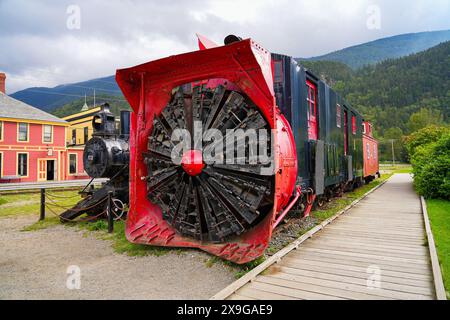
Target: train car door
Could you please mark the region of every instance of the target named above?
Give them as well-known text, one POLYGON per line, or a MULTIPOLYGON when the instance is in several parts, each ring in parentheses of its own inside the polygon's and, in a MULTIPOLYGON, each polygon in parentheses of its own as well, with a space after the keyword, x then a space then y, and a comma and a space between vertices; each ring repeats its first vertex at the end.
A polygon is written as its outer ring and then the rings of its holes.
POLYGON ((348 155, 348 114, 347 110, 344 110, 344 154, 347 155, 348 155))
POLYGON ((318 132, 317 109, 317 86, 313 83, 307 80, 307 87, 308 91, 307 100, 308 127, 308 136, 309 140, 318 140, 318 132))

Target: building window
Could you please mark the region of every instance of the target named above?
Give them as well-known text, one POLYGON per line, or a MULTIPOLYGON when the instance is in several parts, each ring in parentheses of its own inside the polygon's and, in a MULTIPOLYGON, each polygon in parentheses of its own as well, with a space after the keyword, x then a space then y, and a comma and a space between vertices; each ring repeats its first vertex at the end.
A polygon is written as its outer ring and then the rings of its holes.
POLYGON ((370 144, 368 143, 366 144, 367 154, 367 158, 369 161, 370 157, 370 144))
POLYGON ((356 120, 356 116, 352 115, 352 134, 355 135, 356 135, 357 131, 356 120))
POLYGON ((69 174, 76 174, 77 172, 77 154, 69 154, 69 174))
POLYGON ((28 124, 26 123, 18 123, 18 141, 25 142, 29 141, 28 140, 28 124))
POLYGON ((19 153, 18 156, 18 161, 17 168, 18 168, 17 172, 18 176, 22 176, 24 177, 28 176, 28 154, 26 153, 19 153))
POLYGON ((336 124, 338 128, 341 128, 342 123, 341 114, 341 106, 338 104, 337 103, 336 110, 336 124))
POLYGON ((76 129, 72 129, 72 144, 75 145, 76 143, 76 129))
POLYGON ((88 140, 88 127, 84 127, 84 144, 86 144, 88 140))
POLYGON ((51 143, 53 138, 52 137, 53 126, 49 125, 43 125, 43 142, 50 143, 51 143))
POLYGON ((283 81, 283 70, 282 61, 277 60, 279 61, 274 61, 274 82, 277 83, 282 83, 283 81))
POLYGON ((4 122, 0 121, 0 141, 3 141, 3 123, 4 122))
POLYGON ((0 177, 4 176, 3 175, 3 153, 0 152, 0 177))

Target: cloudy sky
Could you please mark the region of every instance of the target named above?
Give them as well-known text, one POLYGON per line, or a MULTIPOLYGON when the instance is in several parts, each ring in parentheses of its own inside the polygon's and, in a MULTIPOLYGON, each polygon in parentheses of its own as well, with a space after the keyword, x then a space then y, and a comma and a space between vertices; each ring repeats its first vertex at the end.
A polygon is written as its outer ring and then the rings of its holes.
POLYGON ((114 74, 115 69, 134 65, 169 55, 197 49, 195 33, 202 33, 220 44, 226 35, 235 34, 245 37, 252 37, 271 51, 289 54, 298 57, 306 57, 318 55, 353 45, 384 37, 403 33, 450 29, 450 0, 280 0, 175 0, 171 1, 155 0, 146 1, 134 0, 73 0, 69 1, 35 0, 0 0, 0 72, 7 72, 7 92, 11 93, 32 86, 52 86, 95 78, 114 74))

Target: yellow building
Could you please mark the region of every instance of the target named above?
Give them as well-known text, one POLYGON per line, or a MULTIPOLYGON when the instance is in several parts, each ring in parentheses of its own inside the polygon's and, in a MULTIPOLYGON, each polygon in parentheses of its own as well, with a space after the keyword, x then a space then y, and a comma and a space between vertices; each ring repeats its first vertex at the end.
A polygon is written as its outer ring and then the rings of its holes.
POLYGON ((94 115, 101 110, 100 106, 89 109, 83 107, 82 111, 78 113, 61 118, 69 123, 69 127, 67 127, 66 141, 67 145, 74 146, 83 146, 92 136, 93 131, 92 122, 94 115))

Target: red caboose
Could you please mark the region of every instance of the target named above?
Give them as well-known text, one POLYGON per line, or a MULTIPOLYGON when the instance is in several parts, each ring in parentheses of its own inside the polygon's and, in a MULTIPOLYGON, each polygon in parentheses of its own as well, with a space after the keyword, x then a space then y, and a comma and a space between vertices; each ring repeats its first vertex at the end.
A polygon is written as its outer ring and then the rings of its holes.
POLYGON ((372 124, 368 122, 363 122, 363 140, 364 168, 364 179, 369 182, 375 179, 376 175, 379 175, 378 150, 378 143, 376 139, 374 139, 373 135, 372 124))

